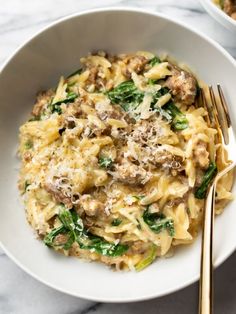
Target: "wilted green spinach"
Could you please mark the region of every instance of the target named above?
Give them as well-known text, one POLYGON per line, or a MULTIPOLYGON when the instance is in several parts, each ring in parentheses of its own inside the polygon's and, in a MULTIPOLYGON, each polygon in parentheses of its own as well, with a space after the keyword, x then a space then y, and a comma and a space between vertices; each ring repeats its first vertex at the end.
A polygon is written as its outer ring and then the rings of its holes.
POLYGON ((119 256, 126 252, 128 249, 128 245, 110 243, 102 238, 91 234, 85 229, 82 221, 78 214, 72 209, 68 210, 62 209, 58 216, 58 217, 62 224, 62 225, 57 228, 54 228, 50 233, 45 236, 44 241, 45 244, 50 247, 55 247, 59 246, 66 250, 70 249, 73 243, 76 242, 78 243, 81 249, 85 249, 96 252, 103 255, 112 257, 119 256), (57 243, 56 238, 59 235, 65 235, 66 239, 65 243, 61 244, 57 243))
POLYGON ((215 163, 213 162, 211 162, 203 177, 201 184, 197 189, 195 193, 195 197, 199 199, 204 199, 206 195, 208 187, 210 183, 213 179, 217 173, 217 167, 215 163))
POLYGON ((52 113, 56 112, 60 115, 62 113, 61 106, 62 103, 69 103, 74 101, 78 96, 78 95, 73 92, 68 92, 66 98, 62 100, 58 101, 54 103, 52 99, 52 101, 50 105, 49 103, 49 108, 52 113))
POLYGON ((163 230, 167 230, 172 238, 174 235, 175 231, 174 227, 174 223, 173 219, 167 218, 166 217, 163 213, 152 213, 149 211, 149 207, 144 211, 143 216, 143 218, 144 222, 148 225, 151 230, 156 233, 160 233, 163 230))

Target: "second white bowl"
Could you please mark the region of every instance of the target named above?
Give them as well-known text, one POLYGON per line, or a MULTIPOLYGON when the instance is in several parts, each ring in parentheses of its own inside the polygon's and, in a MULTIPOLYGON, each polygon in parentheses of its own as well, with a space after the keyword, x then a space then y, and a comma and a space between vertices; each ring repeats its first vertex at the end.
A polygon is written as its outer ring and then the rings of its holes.
POLYGON ((226 14, 225 12, 215 5, 215 3, 211 0, 200 0, 200 2, 207 12, 218 22, 229 30, 236 33, 236 20, 235 20, 226 14))

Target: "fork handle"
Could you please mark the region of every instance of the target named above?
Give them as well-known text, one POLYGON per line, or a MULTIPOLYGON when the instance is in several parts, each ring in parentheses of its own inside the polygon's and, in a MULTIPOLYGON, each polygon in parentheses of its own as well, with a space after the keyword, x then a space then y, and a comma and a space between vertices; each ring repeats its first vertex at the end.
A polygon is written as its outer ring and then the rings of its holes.
POLYGON ((216 183, 214 183, 209 189, 206 200, 205 206, 205 210, 203 220, 202 242, 201 261, 201 268, 200 285, 199 290, 200 288, 199 299, 199 314, 213 314, 213 237, 214 215, 215 196, 216 188, 216 183))

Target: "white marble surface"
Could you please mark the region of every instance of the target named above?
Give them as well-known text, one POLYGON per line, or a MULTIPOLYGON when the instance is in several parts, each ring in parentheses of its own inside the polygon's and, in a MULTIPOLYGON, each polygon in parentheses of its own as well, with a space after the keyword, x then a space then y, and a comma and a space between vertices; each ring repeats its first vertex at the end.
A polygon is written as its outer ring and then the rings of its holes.
MULTIPOLYGON (((216 40, 223 46, 236 58, 236 36, 231 34, 211 18, 202 8, 197 0, 76 0, 6 0, 0 0, 0 67, 8 56, 23 42, 40 29, 51 22, 65 15, 92 8, 119 5, 141 7, 166 14, 190 25, 216 40)), ((68 296, 53 290, 36 281, 20 269, 0 250, 0 314, 89 314, 93 313, 100 314, 135 314, 173 314, 192 314, 197 313, 197 283, 191 286, 171 295, 150 301, 128 304, 108 304, 91 302, 68 296)), ((236 285, 236 274, 235 270, 236 260, 236 252, 216 271, 215 286, 215 314, 231 314, 236 313, 236 301, 235 297, 236 285)))

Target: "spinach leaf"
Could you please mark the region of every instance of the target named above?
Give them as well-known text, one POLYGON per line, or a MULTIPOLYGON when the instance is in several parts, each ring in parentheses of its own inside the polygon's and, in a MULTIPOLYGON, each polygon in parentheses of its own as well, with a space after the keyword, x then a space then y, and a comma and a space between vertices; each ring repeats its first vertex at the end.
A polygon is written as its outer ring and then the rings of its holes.
POLYGON ((74 101, 78 96, 78 95, 73 92, 69 92, 68 91, 67 96, 65 99, 55 102, 54 104, 53 100, 49 106, 49 110, 50 109, 52 113, 56 112, 60 115, 62 112, 61 107, 60 107, 62 103, 69 103, 74 101))
POLYGON ((160 97, 168 93, 169 92, 170 92, 169 88, 165 87, 161 87, 153 96, 153 103, 156 103, 160 97))
POLYGON ((101 168, 105 168, 107 169, 111 167, 113 162, 113 160, 109 157, 101 156, 100 158, 99 156, 98 162, 101 168))
POLYGON ((89 238, 89 244, 86 245, 80 244, 80 247, 83 249, 87 249, 98 253, 102 255, 113 257, 119 256, 126 252, 128 250, 128 246, 126 245, 120 244, 116 244, 108 242, 100 237, 89 234, 88 236, 89 238))
POLYGON ((31 141, 30 139, 26 141, 24 145, 25 149, 28 149, 26 150, 33 148, 33 144, 32 139, 31 141))
POLYGON ((213 162, 211 162, 203 177, 201 184, 197 189, 195 193, 195 197, 199 199, 204 199, 206 195, 207 191, 207 189, 210 183, 213 179, 217 173, 217 167, 215 163, 213 162))
POLYGON ((49 108, 52 113, 56 113, 54 112, 58 113, 58 115, 62 114, 62 110, 60 106, 62 104, 51 104, 50 103, 49 108))
MULTIPOLYGON (((125 111, 129 112, 136 109, 142 101, 144 96, 144 92, 138 90, 133 81, 129 80, 121 83, 116 87, 112 90, 107 93, 108 96, 112 103, 119 104, 125 111)), ((188 127, 188 122, 185 115, 172 103, 170 102, 161 108, 156 106, 155 105, 159 98, 164 95, 170 91, 167 87, 163 87, 159 90, 153 94, 153 100, 150 107, 158 113, 169 122, 172 122, 172 125, 175 130, 182 130, 188 127)))
POLYGON ((110 91, 106 93, 111 102, 115 104, 119 104, 125 111, 131 111, 135 109, 142 101, 144 96, 143 92, 139 91, 132 80, 127 81, 123 82, 116 87, 110 91))
POLYGON ((154 79, 148 79, 148 83, 149 85, 153 85, 157 84, 158 80, 154 79))
POLYGON ((155 93, 153 97, 153 102, 152 100, 151 108, 156 111, 156 112, 160 114, 160 116, 164 118, 169 122, 171 122, 173 118, 171 114, 166 110, 162 109, 165 107, 163 105, 163 108, 156 106, 155 105, 159 98, 169 92, 171 91, 166 87, 163 87, 155 93))
POLYGON ((157 248, 155 244, 151 245, 147 253, 147 256, 143 259, 137 264, 136 264, 135 268, 137 271, 141 271, 142 270, 148 266, 155 260, 157 252, 157 248))
POLYGON ((65 234, 66 232, 66 230, 64 226, 62 225, 57 228, 54 228, 51 232, 44 237, 44 242, 47 246, 51 247, 56 246, 54 242, 55 237, 60 234, 65 234))
POLYGON ((165 112, 169 114, 172 118, 172 127, 176 130, 183 130, 187 128, 188 126, 188 121, 185 114, 182 113, 177 106, 176 106, 171 102, 169 102, 162 107, 165 112))
POLYGON ((82 72, 83 71, 82 68, 80 68, 78 69, 72 73, 67 76, 67 79, 77 74, 80 75, 82 72))
POLYGON ((77 237, 82 235, 83 231, 83 226, 82 221, 79 217, 74 210, 71 211, 63 210, 59 213, 58 217, 62 224, 59 228, 54 228, 44 239, 44 243, 48 246, 54 247, 55 246, 60 246, 64 249, 67 250, 71 248, 72 244, 76 241, 77 237), (63 234, 67 236, 67 240, 66 242, 61 244, 57 244, 54 242, 55 238, 58 234, 63 234))
POLYGON ((34 116, 29 119, 28 122, 35 121, 40 121, 41 119, 41 115, 37 115, 39 116, 34 116))
POLYGON ((172 121, 172 116, 168 113, 169 112, 165 110, 160 107, 155 107, 155 109, 160 115, 162 117, 167 120, 167 122, 171 123, 172 121))
MULTIPOLYGON (((129 79, 129 81, 122 82, 122 83, 112 90, 107 93, 107 94, 112 103, 118 104, 126 111, 131 111, 137 108, 138 106, 142 101, 144 96, 144 92, 138 90, 133 81, 129 79)), ((169 92, 169 88, 163 87, 161 89, 154 94, 153 95, 153 100, 151 106, 152 109, 156 111, 168 120, 172 119, 172 116, 169 115, 169 113, 158 107, 154 107, 158 99, 159 98, 169 92)))
POLYGON ((160 233, 161 231, 166 229, 173 238, 175 231, 174 226, 174 222, 172 219, 166 218, 166 216, 162 213, 151 213, 149 212, 149 208, 148 208, 144 211, 143 216, 143 218, 144 222, 148 225, 151 230, 156 233, 160 233))
POLYGON ((162 62, 161 61, 159 58, 160 57, 154 56, 153 58, 149 60, 148 64, 149 64, 153 67, 155 65, 162 62))
POLYGON ((67 211, 69 210, 62 210, 59 214, 59 216, 58 216, 61 222, 67 230, 71 231, 74 235, 76 240, 77 235, 78 236, 80 236, 84 234, 84 228, 82 220, 76 212, 76 211, 72 209, 73 210, 67 211))
POLYGON ((128 245, 110 243, 100 237, 93 235, 86 230, 81 219, 77 213, 73 210, 63 210, 59 213, 58 217, 62 224, 61 226, 52 230, 49 234, 45 236, 44 241, 46 245, 51 247, 58 246, 62 246, 62 248, 66 250, 70 249, 73 243, 76 242, 78 243, 81 249, 85 249, 93 251, 103 255, 116 257, 121 255, 128 250, 128 245), (60 244, 55 244, 55 237, 60 234, 63 234, 67 236, 67 240, 66 243, 60 244))
POLYGON ((59 213, 59 219, 66 229, 70 230, 73 234, 75 231, 74 231, 76 227, 75 225, 75 221, 74 223, 73 217, 71 212, 66 210, 64 210, 59 213))
POLYGON ((69 232, 68 231, 67 236, 68 237, 66 243, 63 244, 63 249, 65 250, 69 250, 75 241, 75 240, 73 232, 69 232))
POLYGON ((58 105, 62 103, 69 103, 74 101, 78 96, 76 93, 72 92, 68 92, 67 95, 68 96, 64 99, 55 103, 54 102, 54 106, 56 104, 58 105))
POLYGON ((122 222, 122 220, 117 218, 118 219, 114 219, 111 224, 113 226, 119 226, 122 222))

